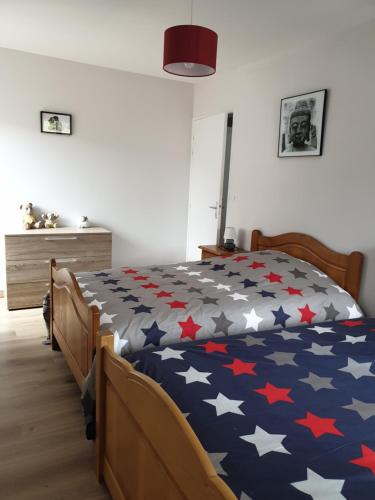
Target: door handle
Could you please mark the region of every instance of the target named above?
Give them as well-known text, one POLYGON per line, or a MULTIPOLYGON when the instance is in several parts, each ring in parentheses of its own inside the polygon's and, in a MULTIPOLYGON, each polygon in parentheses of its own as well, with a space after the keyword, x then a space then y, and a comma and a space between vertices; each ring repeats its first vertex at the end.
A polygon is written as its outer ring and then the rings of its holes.
POLYGON ((218 209, 221 208, 221 204, 220 206, 217 202, 215 206, 209 206, 209 208, 215 210, 215 219, 219 218, 218 217, 218 209))

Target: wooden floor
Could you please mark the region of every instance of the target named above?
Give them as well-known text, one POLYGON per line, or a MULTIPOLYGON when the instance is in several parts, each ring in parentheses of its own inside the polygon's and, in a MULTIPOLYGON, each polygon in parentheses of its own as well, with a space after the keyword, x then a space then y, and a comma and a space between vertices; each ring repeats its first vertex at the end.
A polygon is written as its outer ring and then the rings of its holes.
POLYGON ((105 488, 97 483, 94 471, 94 463, 93 444, 85 439, 79 389, 72 378, 61 353, 52 351, 41 343, 45 333, 41 309, 7 312, 4 299, 0 299, 0 500, 97 500, 110 498, 105 488))

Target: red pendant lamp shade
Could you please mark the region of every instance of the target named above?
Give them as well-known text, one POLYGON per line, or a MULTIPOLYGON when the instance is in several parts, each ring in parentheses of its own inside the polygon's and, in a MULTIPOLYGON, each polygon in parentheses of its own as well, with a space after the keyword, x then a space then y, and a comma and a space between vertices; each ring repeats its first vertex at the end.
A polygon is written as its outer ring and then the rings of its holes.
POLYGON ((188 77, 200 77, 212 75, 216 72, 216 66, 217 44, 218 37, 216 33, 208 28, 194 25, 179 25, 168 28, 164 34, 164 54, 163 67, 165 71, 176 75, 188 77))

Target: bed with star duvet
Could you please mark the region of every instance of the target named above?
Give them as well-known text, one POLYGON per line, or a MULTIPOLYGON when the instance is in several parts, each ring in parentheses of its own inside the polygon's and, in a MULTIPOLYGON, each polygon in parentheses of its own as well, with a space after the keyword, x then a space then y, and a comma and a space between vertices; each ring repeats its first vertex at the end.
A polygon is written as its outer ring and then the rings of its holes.
POLYGON ((373 500, 375 496, 375 318, 329 322, 270 331, 254 332, 144 350, 124 356, 137 370, 155 379, 175 402, 195 432, 211 459, 217 472, 240 500, 303 500, 309 498, 316 500, 373 500))
POLYGON ((349 294, 313 265, 279 251, 259 251, 173 265, 114 269, 97 273, 78 273, 76 276, 86 302, 99 307, 101 330, 111 330, 115 337, 115 349, 117 353, 135 352, 141 349, 180 341, 184 342, 226 335, 233 335, 246 331, 259 331, 281 326, 288 327, 328 320, 352 319, 363 316, 360 308, 349 294))

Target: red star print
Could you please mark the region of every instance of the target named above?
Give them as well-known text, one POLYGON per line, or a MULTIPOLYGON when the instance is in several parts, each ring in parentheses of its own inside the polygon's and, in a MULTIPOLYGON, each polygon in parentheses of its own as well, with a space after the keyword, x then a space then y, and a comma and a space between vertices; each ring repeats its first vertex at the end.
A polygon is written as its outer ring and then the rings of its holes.
POLYGON ((218 343, 210 341, 209 341, 204 344, 199 345, 199 347, 203 347, 205 348, 205 352, 208 353, 218 352, 227 353, 227 344, 218 343))
POLYGON ((289 393, 292 389, 290 388, 282 388, 274 386, 270 383, 266 383, 265 387, 254 391, 265 396, 269 404, 273 404, 279 401, 283 401, 291 403, 294 403, 294 400, 290 398, 289 393))
POLYGON ((276 274, 272 272, 268 273, 270 274, 263 276, 271 283, 277 282, 278 283, 282 283, 283 276, 276 274))
POLYGON ((355 321, 347 320, 345 322, 344 320, 341 324, 348 327, 352 327, 364 325, 364 322, 360 320, 355 321))
POLYGON ((125 269, 122 270, 124 274, 133 274, 138 273, 138 271, 130 268, 130 269, 125 270, 125 269))
POLYGON ((161 291, 156 293, 155 294, 157 298, 169 297, 172 297, 173 293, 174 292, 169 292, 161 291))
POLYGON ((288 292, 289 295, 296 295, 303 296, 302 290, 293 288, 294 287, 290 287, 281 290, 288 292))
POLYGON ((193 319, 190 315, 187 320, 183 322, 178 322, 182 330, 182 333, 180 337, 181 339, 187 337, 194 341, 196 336, 196 334, 202 327, 201 325, 194 323, 193 319))
POLYGON ((295 420, 296 423, 309 428, 316 439, 326 434, 331 434, 341 436, 344 434, 338 429, 335 426, 336 419, 330 418, 322 418, 315 415, 310 412, 307 412, 306 417, 302 419, 295 420))
POLYGON ((362 456, 358 458, 352 460, 349 462, 359 466, 368 468, 373 473, 371 474, 375 475, 375 452, 371 449, 365 445, 361 445, 361 448, 362 456))
POLYGON ((239 359, 235 358, 231 364, 227 364, 223 365, 223 366, 232 370, 234 376, 237 376, 242 374, 255 375, 254 368, 256 365, 256 363, 248 362, 244 362, 239 359))
POLYGON ((313 323, 312 322, 312 320, 316 314, 315 312, 311 311, 308 304, 306 304, 304 308, 298 308, 301 314, 301 317, 300 322, 306 322, 309 324, 313 323))
POLYGON ((138 276, 131 278, 135 281, 137 281, 146 280, 150 278, 149 276, 138 276))
POLYGON ((255 269, 262 268, 266 268, 265 263, 261 262, 254 261, 251 265, 247 266, 255 270, 255 269))
POLYGON ((248 258, 248 256, 238 256, 232 260, 236 262, 241 262, 241 261, 249 259, 248 258))
POLYGON ((167 303, 171 308, 172 309, 185 309, 187 304, 189 303, 185 302, 174 300, 176 301, 169 302, 167 303))
POLYGON ((142 285, 142 287, 146 289, 155 288, 159 288, 159 285, 157 285, 153 283, 149 283, 145 285, 142 285))

